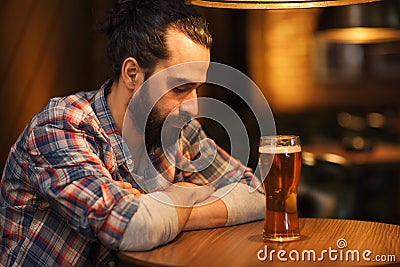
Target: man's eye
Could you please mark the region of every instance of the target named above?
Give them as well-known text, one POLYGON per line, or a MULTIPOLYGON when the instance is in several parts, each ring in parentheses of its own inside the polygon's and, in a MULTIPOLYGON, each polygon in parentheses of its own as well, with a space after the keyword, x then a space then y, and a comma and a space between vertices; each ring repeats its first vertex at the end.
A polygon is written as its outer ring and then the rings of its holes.
POLYGON ((182 93, 188 90, 188 88, 184 86, 179 86, 172 89, 172 91, 174 91, 176 93, 182 93))

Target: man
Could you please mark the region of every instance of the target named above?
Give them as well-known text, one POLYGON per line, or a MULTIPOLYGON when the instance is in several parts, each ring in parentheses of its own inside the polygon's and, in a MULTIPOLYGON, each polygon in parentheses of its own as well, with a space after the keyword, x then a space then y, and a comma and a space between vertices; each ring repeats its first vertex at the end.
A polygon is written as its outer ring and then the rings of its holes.
MULTIPOLYGON (((211 39, 206 23, 191 6, 185 5, 182 1, 160 0, 119 1, 105 20, 104 29, 108 37, 107 51, 111 61, 114 79, 108 81, 97 91, 79 93, 65 97, 52 99, 45 108, 32 119, 11 149, 0 185, 0 263, 4 266, 56 266, 111 265, 118 261, 115 252, 119 250, 146 250, 173 240, 180 231, 230 225, 263 218, 264 197, 257 192, 250 194, 245 183, 241 183, 222 198, 218 198, 220 192, 240 175, 246 180, 253 175, 245 167, 218 148, 214 160, 207 168, 197 171, 183 171, 167 162, 160 147, 160 130, 167 115, 174 112, 176 118, 193 116, 197 113, 196 90, 202 83, 198 80, 182 84, 165 93, 156 103, 145 124, 153 130, 141 132, 137 127, 133 144, 128 147, 122 136, 124 117, 131 98, 140 90, 146 90, 142 85, 151 78, 169 67, 194 61, 209 62, 211 39), (176 185, 159 186, 166 179, 176 185), (137 149, 143 140, 146 145, 146 151, 137 149), (225 174, 216 184, 216 174, 225 174), (152 168, 148 168, 148 152, 152 168), (144 189, 137 181, 143 181, 144 189)), ((179 138, 185 158, 195 159, 200 156, 199 142, 206 137, 199 124, 194 120, 185 126, 179 138)), ((207 69, 203 63, 192 70, 204 80, 207 69)), ((171 125, 177 129, 182 125, 171 125)), ((207 154, 207 149, 201 152, 207 154)))

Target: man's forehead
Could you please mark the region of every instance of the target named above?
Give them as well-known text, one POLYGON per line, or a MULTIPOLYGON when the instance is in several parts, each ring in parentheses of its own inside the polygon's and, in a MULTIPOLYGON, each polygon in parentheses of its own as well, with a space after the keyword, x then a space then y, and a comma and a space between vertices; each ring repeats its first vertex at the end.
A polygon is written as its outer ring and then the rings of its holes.
POLYGON ((166 78, 170 81, 181 83, 190 83, 205 82, 207 75, 207 71, 209 66, 209 62, 190 62, 176 65, 168 67, 164 71, 165 78, 166 78))
POLYGON ((206 79, 204 77, 200 76, 187 76, 189 77, 178 75, 180 76, 169 76, 168 78, 168 82, 176 85, 191 84, 195 85, 204 83, 206 79))

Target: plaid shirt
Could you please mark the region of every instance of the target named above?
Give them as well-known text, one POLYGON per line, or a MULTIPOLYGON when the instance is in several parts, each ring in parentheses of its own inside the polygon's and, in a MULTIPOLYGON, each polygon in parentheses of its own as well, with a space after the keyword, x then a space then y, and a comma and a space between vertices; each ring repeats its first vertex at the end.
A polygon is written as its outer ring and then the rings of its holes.
POLYGON ((181 152, 177 155, 175 164, 169 162, 163 153, 156 152, 150 155, 154 168, 147 168, 143 177, 132 173, 132 158, 128 148, 118 132, 105 100, 105 94, 111 84, 107 82, 98 91, 82 92, 66 97, 52 99, 45 108, 32 119, 11 149, 0 184, 0 266, 80 266, 89 265, 104 266, 117 261, 116 254, 120 240, 129 221, 136 211, 140 201, 128 192, 114 184, 111 180, 122 180, 137 185, 135 181, 142 181, 146 192, 161 190, 167 186, 166 179, 170 182, 187 181, 202 185, 214 181, 216 188, 242 177, 251 179, 253 174, 249 170, 218 147, 212 152, 208 143, 199 151, 199 141, 206 137, 198 122, 194 121, 187 126, 183 132, 179 143, 181 152), (206 156, 216 156, 210 166, 199 172, 189 172, 179 171, 176 166, 188 164, 184 159, 196 159, 200 153, 206 156), (213 181, 223 173, 224 178, 213 181))

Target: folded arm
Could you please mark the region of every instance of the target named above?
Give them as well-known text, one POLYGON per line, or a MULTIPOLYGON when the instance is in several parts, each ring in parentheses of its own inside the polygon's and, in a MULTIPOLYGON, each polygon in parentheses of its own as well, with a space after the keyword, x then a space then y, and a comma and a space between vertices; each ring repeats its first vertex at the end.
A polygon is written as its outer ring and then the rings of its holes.
POLYGON ((138 251, 149 250, 155 247, 166 243, 174 239, 182 230, 189 218, 193 208, 196 204, 201 202, 210 197, 213 192, 213 188, 205 186, 201 187, 190 183, 181 182, 169 187, 166 191, 160 192, 156 192, 140 196, 140 203, 136 212, 130 221, 120 242, 119 249, 125 251, 138 251))
POLYGON ((201 229, 233 225, 263 219, 265 214, 265 199, 264 194, 256 190, 250 193, 248 184, 243 183, 237 183, 239 184, 228 185, 218 190, 208 199, 197 205, 193 208, 189 218, 184 227, 183 230, 188 230, 201 229))

